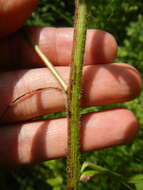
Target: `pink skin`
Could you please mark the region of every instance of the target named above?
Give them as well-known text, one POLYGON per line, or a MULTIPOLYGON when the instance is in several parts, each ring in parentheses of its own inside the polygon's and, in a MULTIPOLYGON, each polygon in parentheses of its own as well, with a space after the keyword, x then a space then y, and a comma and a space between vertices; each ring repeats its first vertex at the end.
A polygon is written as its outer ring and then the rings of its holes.
MULTIPOLYGON (((27 30, 29 34, 40 47, 44 53, 50 60, 54 65, 61 66, 66 66, 70 64, 72 48, 73 34, 73 28, 45 28, 47 27, 41 28, 36 28, 34 27, 27 30)), ((43 62, 40 59, 29 45, 23 38, 23 34, 19 32, 13 35, 8 39, 3 39, 0 44, 0 49, 1 53, 0 58, 2 67, 6 66, 12 69, 14 66, 21 67, 19 66, 26 67, 39 67, 44 66, 43 62)), ((88 39, 86 43, 85 60, 85 64, 90 65, 111 63, 115 59, 117 51, 117 45, 116 41, 111 34, 100 30, 88 30, 87 35, 88 39)))
MULTIPOLYGON (((45 68, 40 69, 21 70, 14 72, 1 73, 0 89, 1 89, 0 97, 3 101, 0 104, 1 109, 0 111, 0 115, 2 115, 1 122, 11 122, 27 120, 31 119, 33 117, 48 113, 59 111, 63 111, 65 108, 65 100, 64 95, 62 91, 50 88, 48 87, 61 88, 56 80, 52 75, 49 70, 45 68), (13 104, 11 103, 19 97, 22 97, 13 104), (33 91, 42 88, 44 89, 40 90, 34 93, 33 91), (27 97, 21 96, 27 93, 27 97), (11 105, 8 109, 6 108, 11 105), (9 92, 9 94, 6 93, 9 92), (7 94, 7 96, 4 95, 7 94)), ((83 79, 82 100, 82 105, 85 106, 102 105, 106 105, 112 103, 124 102, 125 101, 130 100, 137 96, 140 92, 141 81, 138 72, 132 67, 126 64, 120 64, 122 63, 118 64, 90 65, 84 67, 83 79)), ((60 73, 63 78, 68 82, 69 74, 69 67, 55 67, 60 73)))
MULTIPOLYGON (((0 132, 1 136, 0 141, 0 150, 1 154, 0 161, 0 167, 5 168, 16 167, 23 164, 30 164, 39 162, 44 160, 58 158, 66 155, 67 145, 67 123, 66 119, 58 119, 34 122, 30 121, 33 117, 48 113, 65 109, 65 100, 61 91, 53 89, 44 89, 51 87, 60 87, 56 80, 46 68, 34 68, 44 66, 39 59, 25 41, 21 38, 21 34, 18 32, 7 38, 1 38, 0 45, 0 64, 3 69, 10 71, 1 73, 0 88, 0 105, 1 125, 0 132), (16 67, 20 69, 17 71, 10 70, 16 67), (23 96, 13 104, 11 103, 21 96, 23 96)), ((82 106, 101 105, 105 105, 130 100, 139 95, 141 88, 141 81, 139 73, 132 67, 122 63, 118 64, 110 64, 115 59, 117 51, 117 44, 114 38, 108 33, 98 30, 88 30, 88 39, 86 44, 85 61, 86 65, 84 69, 83 79, 82 102, 82 106)), ((125 109, 117 108, 118 109, 109 110, 83 116, 81 120, 81 151, 90 151, 116 145, 122 144, 132 140, 136 136, 138 129, 138 123, 133 113, 125 109)), ((62 29, 48 28, 32 28, 28 29, 29 33, 39 45, 44 52, 56 66, 56 68, 67 82, 69 77, 69 67, 71 55, 73 33, 73 29, 61 28, 62 29)), ((0 25, 1 37, 17 30, 31 13, 37 2, 36 0, 23 0, 19 1, 15 0, 8 1, 0 0, 0 25), (12 21, 18 19, 16 23, 12 21), (28 6, 28 9, 22 9, 28 6), (20 15, 17 19, 17 14, 20 15)))
POLYGON ((37 3, 38 0, 18 0, 20 1, 14 0, 9 0, 11 1, 5 0, 0 0, 0 33, 0 37, 4 36, 16 31, 16 30, 22 26, 25 21, 31 14, 33 9, 36 7, 37 3))
MULTIPOLYGON (((2 135, 0 142, 0 151, 2 156, 0 158, 0 163, 3 163, 1 167, 15 167, 22 164, 29 164, 38 162, 42 160, 53 159, 65 156, 67 151, 67 122, 65 118, 61 118, 63 119, 59 119, 44 121, 32 122, 21 124, 14 125, 12 126, 8 125, 0 129, 2 135)), ((97 113, 89 114, 83 117, 81 121, 81 151, 90 151, 99 149, 128 142, 134 138, 137 133, 138 129, 138 125, 135 117, 130 111, 123 109, 116 109, 112 110, 104 111, 97 113)))

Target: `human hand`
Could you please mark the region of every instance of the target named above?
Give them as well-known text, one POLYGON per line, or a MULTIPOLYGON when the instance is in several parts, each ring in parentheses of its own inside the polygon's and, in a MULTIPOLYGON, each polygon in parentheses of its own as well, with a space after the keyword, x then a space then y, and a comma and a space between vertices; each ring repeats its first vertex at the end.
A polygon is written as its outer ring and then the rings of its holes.
MULTIPOLYGON (((0 150, 1 154, 0 161, 0 166, 5 168, 14 167, 24 164, 30 164, 49 159, 59 158, 66 155, 67 141, 67 123, 66 118, 56 119, 41 121, 32 121, 32 118, 45 114, 65 110, 65 100, 63 95, 60 91, 47 88, 52 87, 60 88, 58 83, 47 68, 43 68, 43 64, 24 39, 21 32, 12 33, 22 26, 23 23, 31 13, 36 4, 36 0, 24 0, 20 1, 14 0, 10 1, 1 1, 0 4, 0 59, 0 67, 7 72, 1 72, 0 83, 0 107, 1 125, 0 132, 1 136, 0 145, 0 150)), ((132 67, 123 63, 114 64, 110 63, 115 59, 116 55, 117 45, 115 39, 108 33, 98 30, 89 30, 86 47, 84 72, 83 77, 82 106, 105 105, 113 103, 123 102, 134 98, 139 95, 141 86, 141 80, 138 72, 132 67)), ((136 136, 138 129, 138 123, 132 112, 122 108, 118 108, 85 115, 81 119, 81 151, 90 151, 116 145, 122 144, 131 140, 136 136)), ((27 30, 31 36, 41 48, 43 52, 47 55, 56 68, 67 82, 69 77, 69 67, 71 55, 72 43, 73 29, 63 28, 58 29, 52 28, 31 28, 27 30)))

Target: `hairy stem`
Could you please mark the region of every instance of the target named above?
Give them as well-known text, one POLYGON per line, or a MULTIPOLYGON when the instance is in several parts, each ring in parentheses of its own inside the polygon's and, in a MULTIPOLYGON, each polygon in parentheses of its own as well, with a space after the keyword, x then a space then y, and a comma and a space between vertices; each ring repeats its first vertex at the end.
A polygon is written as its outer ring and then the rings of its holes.
POLYGON ((77 190, 78 188, 78 184, 80 175, 80 148, 79 144, 80 140, 80 95, 81 85, 82 71, 84 56, 85 44, 86 34, 87 24, 88 12, 89 8, 88 5, 90 0, 76 0, 76 1, 75 24, 73 48, 72 57, 71 72, 70 77, 70 82, 68 94, 68 148, 67 169, 67 179, 68 177, 67 188, 69 190, 77 190))

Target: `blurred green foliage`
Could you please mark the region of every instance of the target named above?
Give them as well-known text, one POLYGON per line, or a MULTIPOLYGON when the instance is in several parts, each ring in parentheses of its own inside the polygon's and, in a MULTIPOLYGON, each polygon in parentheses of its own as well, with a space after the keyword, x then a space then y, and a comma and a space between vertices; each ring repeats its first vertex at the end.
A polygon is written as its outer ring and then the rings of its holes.
MULTIPOLYGON (((143 92, 140 97, 133 101, 122 104, 118 104, 133 111, 138 118, 140 126, 140 131, 138 136, 134 142, 130 144, 118 147, 116 147, 84 154, 83 156, 83 160, 88 160, 97 166, 101 166, 122 176, 121 180, 109 172, 105 173, 99 171, 95 177, 89 181, 81 181, 81 189, 100 190, 121 190, 130 189, 143 190, 143 101, 143 92)), ((119 45, 119 51, 116 61, 122 62, 126 62, 136 67, 141 73, 143 76, 143 1, 127 0, 94 0, 91 11, 89 28, 96 28, 105 30, 113 34, 116 38, 119 45)), ((28 190, 44 190, 49 189, 58 190, 62 190, 66 189, 66 163, 65 158, 57 161, 55 160, 45 162, 35 166, 26 167, 9 172, 1 173, 0 176, 0 189, 3 190, 7 189, 28 190)), ((32 15, 32 17, 27 21, 27 25, 42 26, 53 26, 58 27, 62 26, 71 27, 73 23, 74 7, 74 1, 62 0, 41 0, 37 9, 32 15)), ((96 108, 92 107, 81 111, 84 113, 91 111, 95 111, 109 107, 110 106, 96 108)), ((62 115, 57 114, 53 114, 48 117, 58 117, 62 115)), ((112 105, 113 107, 118 105, 112 105)))

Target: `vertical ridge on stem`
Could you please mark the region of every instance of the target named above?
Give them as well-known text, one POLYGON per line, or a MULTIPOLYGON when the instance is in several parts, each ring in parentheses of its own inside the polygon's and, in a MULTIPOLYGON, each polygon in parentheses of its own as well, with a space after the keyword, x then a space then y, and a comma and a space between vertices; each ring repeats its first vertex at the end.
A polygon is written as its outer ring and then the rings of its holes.
POLYGON ((88 16, 89 4, 90 0, 76 0, 75 3, 76 9, 75 14, 74 35, 73 47, 72 56, 72 60, 70 77, 70 81, 68 95, 68 148, 67 169, 67 179, 68 177, 67 188, 69 190, 76 190, 78 189, 78 185, 80 172, 80 163, 79 159, 80 155, 80 148, 79 144, 80 140, 80 94, 81 86, 82 70, 84 58, 85 43, 86 39, 87 21, 88 16))

